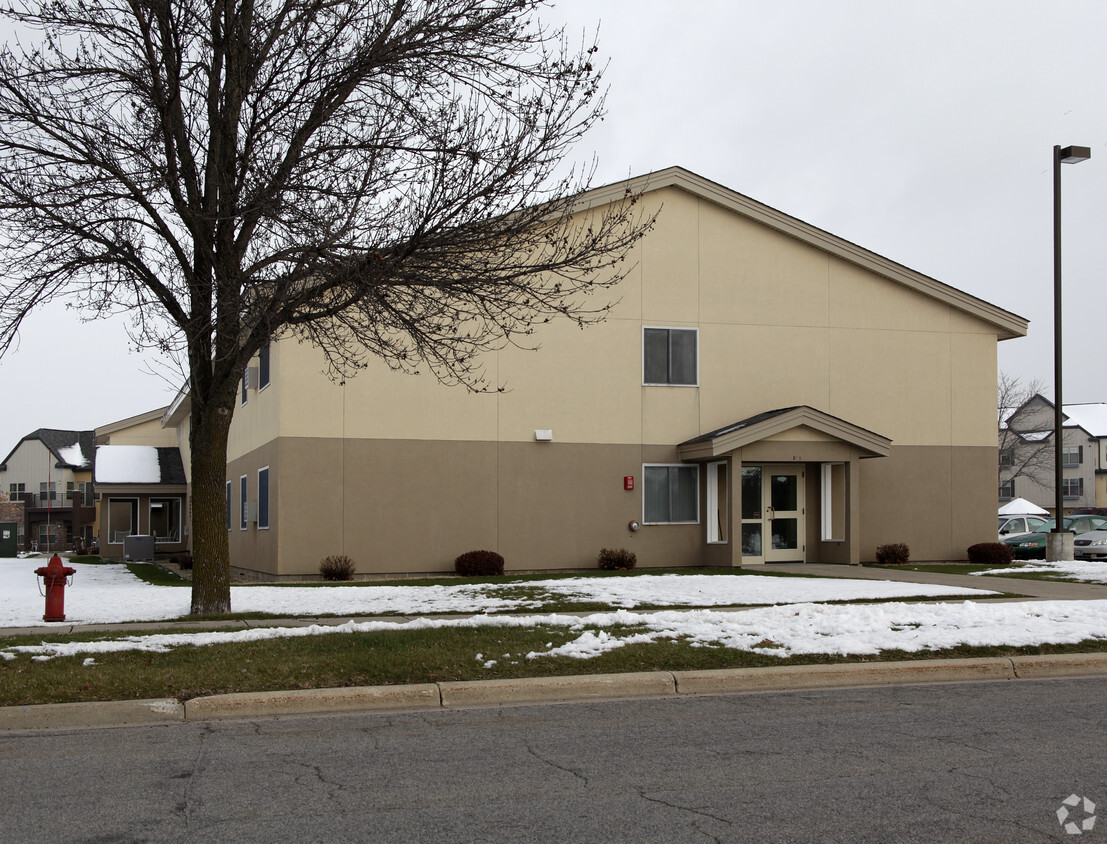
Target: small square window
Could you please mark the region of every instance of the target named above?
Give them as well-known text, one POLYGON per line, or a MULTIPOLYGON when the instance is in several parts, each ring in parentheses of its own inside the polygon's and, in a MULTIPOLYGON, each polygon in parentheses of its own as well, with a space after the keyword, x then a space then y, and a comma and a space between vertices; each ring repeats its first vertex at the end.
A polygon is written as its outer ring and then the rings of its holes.
POLYGON ((643 467, 644 491, 644 523, 659 524, 698 523, 698 466, 678 464, 674 465, 648 465, 643 467))
POLYGON ((673 385, 694 386, 698 384, 698 329, 658 328, 643 328, 643 383, 649 385, 673 385))

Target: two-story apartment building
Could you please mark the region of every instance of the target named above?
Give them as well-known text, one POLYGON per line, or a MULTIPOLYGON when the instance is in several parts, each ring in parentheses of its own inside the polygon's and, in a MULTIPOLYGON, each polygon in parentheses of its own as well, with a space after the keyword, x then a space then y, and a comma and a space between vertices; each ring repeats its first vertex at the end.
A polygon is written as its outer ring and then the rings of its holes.
POLYGON ((93 476, 94 432, 41 428, 23 437, 0 464, 0 489, 5 490, 11 502, 23 502, 22 520, 18 528, 18 545, 24 549, 36 548, 45 551, 64 550, 79 545, 92 546, 96 532, 96 515, 93 476))
MULTIPOLYGON (((1055 458, 1054 430, 1055 422, 1053 402, 1039 394, 1031 398, 1008 417, 1000 451, 999 504, 1021 497, 1052 512, 1056 509, 1054 474, 1055 458), (1027 472, 1023 467, 1029 462, 1038 468, 1027 472)), ((1107 507, 1107 404, 1099 403, 1065 404, 1062 410, 1062 492, 1066 513, 1082 508, 1107 507)))
MULTIPOLYGON (((247 380, 231 428, 227 476, 227 518, 232 564, 273 577, 313 575, 324 555, 348 553, 365 573, 450 571, 456 554, 481 547, 499 551, 513 570, 591 567, 601 546, 634 549, 642 566, 747 565, 773 561, 854 563, 871 559, 878 544, 906 542, 914 560, 964 559, 968 545, 994 539, 997 448, 994 404, 997 342, 1026 334, 1026 320, 678 167, 632 181, 647 214, 659 212, 656 225, 634 250, 633 269, 615 292, 618 301, 606 323, 585 329, 553 322, 536 336, 537 352, 509 347, 483 357, 489 380, 506 390, 484 395, 374 365, 342 385, 327 380, 318 351, 283 338, 268 347, 247 380)), ((184 393, 164 415, 164 425, 186 429, 189 403, 184 393)), ((622 198, 625 184, 590 191, 581 201, 592 207, 622 198)))

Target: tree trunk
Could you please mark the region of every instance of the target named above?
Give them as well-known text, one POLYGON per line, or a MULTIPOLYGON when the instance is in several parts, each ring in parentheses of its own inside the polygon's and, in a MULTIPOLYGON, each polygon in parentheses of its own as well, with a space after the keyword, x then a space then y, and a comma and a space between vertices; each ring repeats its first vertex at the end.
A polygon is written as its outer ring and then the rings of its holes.
POLYGON ((194 410, 191 436, 191 476, 193 552, 194 559, 191 613, 195 615, 212 615, 229 613, 231 609, 230 594, 230 569, 226 501, 226 469, 227 445, 231 414, 223 407, 208 405, 203 411, 194 410))

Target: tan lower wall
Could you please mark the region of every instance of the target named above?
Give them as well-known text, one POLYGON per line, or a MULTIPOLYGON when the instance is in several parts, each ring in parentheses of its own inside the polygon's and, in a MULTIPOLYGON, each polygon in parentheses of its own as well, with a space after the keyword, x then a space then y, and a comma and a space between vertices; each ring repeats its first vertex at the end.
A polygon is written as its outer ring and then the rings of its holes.
MULTIPOLYGON (((642 463, 678 463, 675 447, 553 443, 512 443, 285 438, 230 463, 235 514, 238 509, 238 478, 245 473, 250 479, 251 500, 256 500, 256 469, 270 465, 270 530, 239 530, 237 520, 230 532, 232 565, 281 577, 316 576, 320 559, 330 554, 349 554, 362 573, 412 573, 452 571, 454 557, 465 551, 483 548, 501 552, 508 570, 592 568, 602 546, 633 549, 641 567, 730 565, 731 545, 706 545, 703 525, 645 525, 635 534, 626 527, 631 520, 642 521, 642 463), (634 491, 623 490, 624 476, 634 476, 634 491)), ((861 560, 871 560, 877 544, 906 541, 915 560, 964 559, 968 544, 994 540, 996 452, 994 448, 894 447, 888 457, 861 461, 861 560)), ((808 561, 848 562, 847 544, 818 542, 818 484, 816 475, 807 482, 808 561)))
POLYGON ((981 542, 995 542, 997 451, 994 447, 928 447, 894 446, 888 457, 864 460, 861 464, 861 561, 873 561, 878 544, 903 543, 908 544, 913 561, 965 561, 969 545, 981 542))

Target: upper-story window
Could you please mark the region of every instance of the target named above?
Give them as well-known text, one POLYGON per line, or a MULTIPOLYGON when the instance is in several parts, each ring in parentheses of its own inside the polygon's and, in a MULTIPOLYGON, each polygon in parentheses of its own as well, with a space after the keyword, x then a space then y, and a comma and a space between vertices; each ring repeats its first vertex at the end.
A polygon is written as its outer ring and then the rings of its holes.
POLYGON ((258 357, 259 362, 258 367, 258 389, 261 390, 268 386, 270 382, 270 344, 267 343, 259 350, 258 357))
POLYGON ((1064 467, 1076 467, 1082 465, 1082 446, 1063 446, 1062 451, 1062 461, 1064 467))
POLYGON ((698 382, 698 330, 685 328, 662 328, 648 327, 643 329, 643 383, 647 385, 679 385, 696 386, 698 382))

